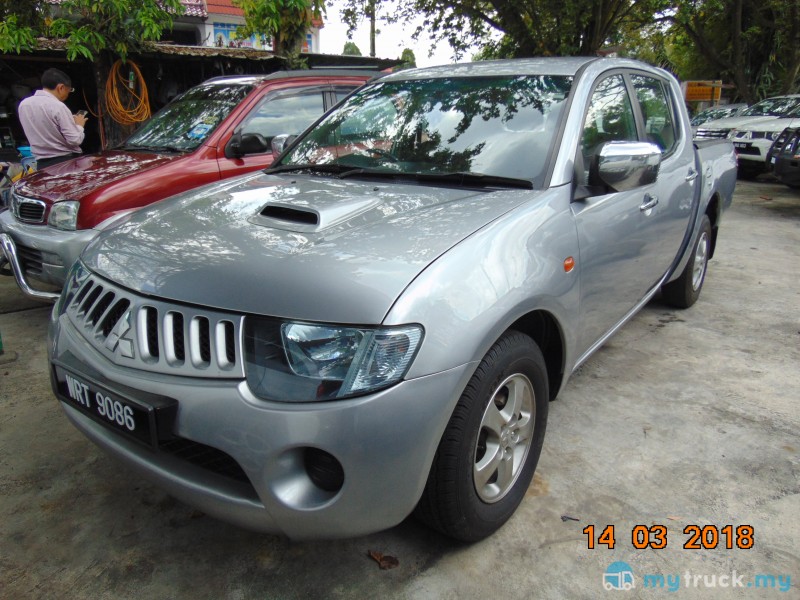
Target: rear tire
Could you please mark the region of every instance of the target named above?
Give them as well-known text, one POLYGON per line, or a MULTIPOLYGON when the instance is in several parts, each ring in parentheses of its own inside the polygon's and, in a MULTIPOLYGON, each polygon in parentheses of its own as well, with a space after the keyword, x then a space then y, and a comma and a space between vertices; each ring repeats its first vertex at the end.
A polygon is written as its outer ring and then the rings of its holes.
POLYGON ((680 276, 676 279, 662 286, 662 299, 667 303, 678 308, 687 308, 693 305, 699 297, 704 281, 707 270, 708 259, 711 249, 711 224, 707 215, 703 215, 699 233, 689 260, 680 276))
POLYGON ((485 538, 502 526, 512 515, 522 500, 531 482, 543 444, 548 408, 548 383, 545 363, 541 351, 531 338, 517 331, 509 331, 500 338, 482 360, 458 402, 438 447, 423 495, 415 511, 416 516, 430 526, 455 539, 472 542, 485 538))

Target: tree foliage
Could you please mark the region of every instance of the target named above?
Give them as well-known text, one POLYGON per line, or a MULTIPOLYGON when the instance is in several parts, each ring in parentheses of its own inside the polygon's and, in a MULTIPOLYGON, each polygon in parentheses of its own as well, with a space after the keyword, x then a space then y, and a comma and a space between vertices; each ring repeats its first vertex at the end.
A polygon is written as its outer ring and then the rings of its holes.
POLYGON ((667 0, 462 0, 455 2, 440 0, 413 0, 399 4, 392 19, 406 21, 422 14, 423 22, 415 33, 425 31, 437 40, 448 42, 457 54, 462 54, 475 45, 483 46, 482 57, 503 57, 592 55, 610 42, 616 43, 623 24, 641 25, 651 21, 653 14, 661 10, 668 4, 667 0))
POLYGON ((800 88, 800 0, 408 0, 402 3, 391 0, 347 0, 340 14, 352 31, 376 4, 389 21, 406 23, 423 18, 411 37, 418 37, 423 31, 439 43, 448 43, 458 58, 479 47, 475 60, 532 56, 596 55, 603 50, 613 50, 622 55, 634 56, 672 70, 682 78, 721 79, 734 85, 736 95, 750 103, 771 94, 795 92, 800 88))
POLYGON ((109 49, 124 59, 130 51, 138 49, 143 41, 156 41, 160 38, 164 30, 172 28, 174 15, 183 14, 184 8, 179 0, 64 0, 60 6, 65 15, 51 23, 51 30, 54 35, 67 38, 67 58, 73 60, 79 56, 92 60, 99 52, 109 49))
POLYGON ((347 41, 344 45, 342 52, 343 55, 352 56, 363 56, 359 48, 355 43, 351 41, 347 41))
POLYGON ((721 78, 732 82, 741 98, 750 103, 766 96, 797 91, 800 83, 800 4, 797 0, 680 0, 675 3, 675 9, 663 19, 672 24, 676 48, 682 55, 694 58, 694 66, 702 62, 707 78, 721 78))
POLYGON ((18 52, 35 48, 37 36, 66 38, 68 59, 73 60, 82 57, 93 61, 103 50, 109 50, 124 59, 131 50, 138 49, 143 41, 158 40, 165 29, 171 29, 174 16, 181 14, 184 10, 180 0, 64 0, 54 10, 56 19, 50 20, 49 4, 45 2, 2 2, 0 10, 5 10, 4 19, 0 28, 0 50, 18 52))
POLYGON ((276 40, 277 52, 285 57, 291 58, 299 53, 299 47, 313 19, 319 19, 325 12, 324 0, 234 0, 234 4, 244 10, 245 25, 238 30, 246 37, 252 35, 262 35, 276 40))
POLYGON ((400 68, 404 69, 415 68, 416 66, 416 58, 414 52, 410 48, 405 48, 402 52, 400 58, 402 62, 400 68))

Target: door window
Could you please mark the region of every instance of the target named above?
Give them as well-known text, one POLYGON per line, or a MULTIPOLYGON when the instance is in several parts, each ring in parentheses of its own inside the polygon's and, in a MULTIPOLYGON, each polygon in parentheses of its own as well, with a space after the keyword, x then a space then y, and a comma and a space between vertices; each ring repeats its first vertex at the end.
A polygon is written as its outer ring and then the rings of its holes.
POLYGON ((587 180, 589 167, 594 157, 604 143, 612 141, 639 141, 632 106, 623 77, 619 75, 614 75, 606 78, 599 83, 591 98, 584 125, 581 141, 581 149, 583 157, 584 174, 587 180))
POLYGON ((241 134, 254 133, 261 134, 269 145, 274 136, 282 134, 298 134, 311 124, 324 113, 323 94, 319 91, 308 93, 276 96, 268 96, 258 104, 254 110, 249 113, 243 122, 240 130, 241 134))
POLYGON ((612 76, 604 80, 598 85, 593 94, 586 117, 582 139, 582 146, 585 154, 593 155, 601 144, 611 141, 638 141, 632 106, 622 76, 612 76))
POLYGON ((663 153, 667 154, 675 147, 678 137, 667 93, 662 82, 657 78, 641 75, 633 75, 631 78, 644 121, 647 140, 659 146, 663 153))
POLYGON ((357 86, 339 86, 333 89, 334 100, 334 104, 338 104, 340 102, 351 93, 355 90, 357 86))

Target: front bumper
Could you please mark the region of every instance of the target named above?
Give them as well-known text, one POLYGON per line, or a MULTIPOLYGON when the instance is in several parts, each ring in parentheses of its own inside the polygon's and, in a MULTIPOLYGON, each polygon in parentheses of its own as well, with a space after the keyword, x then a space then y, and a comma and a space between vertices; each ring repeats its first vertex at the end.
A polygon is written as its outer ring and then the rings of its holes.
POLYGON ((800 187, 800 159, 788 156, 781 156, 776 161, 774 165, 774 174, 778 180, 785 184, 796 188, 800 187))
MULTIPOLYGON (((42 296, 31 294, 30 291, 37 292, 28 280, 33 280, 53 286, 62 287, 71 266, 78 258, 85 247, 98 234, 98 230, 61 231, 45 225, 32 225, 21 223, 15 219, 10 211, 2 211, 0 215, 0 230, 10 238, 3 245, 6 259, 12 262, 10 252, 16 254, 19 270, 14 269, 15 277, 20 288, 28 294, 42 299, 42 296)), ((55 300, 58 294, 48 294, 43 299, 55 300)))
POLYGON ((767 170, 767 154, 773 143, 773 139, 762 138, 753 140, 741 140, 733 139, 732 142, 740 164, 745 164, 750 168, 760 168, 767 170))
POLYGON ((121 395, 160 396, 178 401, 172 433, 180 438, 224 453, 234 460, 246 476, 245 481, 235 481, 169 453, 159 445, 157 450, 129 438, 83 414, 56 391, 68 419, 91 440, 176 497, 213 516, 249 529, 282 534, 294 539, 352 537, 392 527, 410 514, 421 496, 438 443, 456 403, 475 366, 469 364, 422 378, 405 381, 387 390, 369 396, 332 402, 297 404, 266 402, 254 397, 243 380, 195 379, 116 366, 88 345, 64 315, 50 323, 50 361, 121 395), (336 458, 344 470, 344 484, 333 493, 318 489, 310 479, 302 456, 305 448, 321 449, 336 458))

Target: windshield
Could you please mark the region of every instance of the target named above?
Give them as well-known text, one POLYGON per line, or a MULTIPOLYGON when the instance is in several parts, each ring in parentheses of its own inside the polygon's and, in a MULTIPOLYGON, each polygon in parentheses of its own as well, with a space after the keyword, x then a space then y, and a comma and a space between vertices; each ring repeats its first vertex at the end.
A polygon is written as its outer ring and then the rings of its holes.
POLYGON ((250 85, 242 84, 202 84, 189 90, 176 98, 124 142, 124 148, 137 149, 191 151, 200 145, 242 100, 254 88, 250 85))
POLYGON ((778 97, 776 98, 769 98, 761 101, 743 111, 740 116, 781 116, 788 111, 794 108, 800 104, 800 98, 794 97, 778 97))
POLYGON ((357 92, 313 129, 275 167, 282 171, 294 165, 316 166, 317 170, 340 173, 345 169, 357 169, 366 174, 382 173, 415 176, 460 174, 483 175, 488 177, 522 179, 540 188, 554 141, 560 115, 571 84, 571 76, 505 76, 484 78, 447 78, 376 83, 357 92))
POLYGON ((691 125, 699 125, 709 121, 727 117, 735 115, 739 108, 740 107, 721 107, 719 108, 712 108, 701 111, 691 119, 691 125))
POLYGON ((800 100, 797 105, 789 111, 784 114, 783 116, 789 118, 796 118, 800 117, 800 100))

